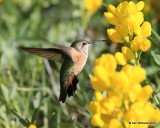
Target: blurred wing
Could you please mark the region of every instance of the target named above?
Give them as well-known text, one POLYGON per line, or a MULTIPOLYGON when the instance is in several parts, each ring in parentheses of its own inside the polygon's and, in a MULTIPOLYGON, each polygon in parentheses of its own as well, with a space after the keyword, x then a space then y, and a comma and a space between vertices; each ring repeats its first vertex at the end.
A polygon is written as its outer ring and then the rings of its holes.
POLYGON ((66 55, 70 58, 72 59, 70 51, 70 48, 68 47, 58 45, 57 48, 29 48, 21 47, 19 48, 30 53, 37 55, 41 57, 43 57, 50 60, 53 60, 61 62, 63 61, 65 55, 66 55))

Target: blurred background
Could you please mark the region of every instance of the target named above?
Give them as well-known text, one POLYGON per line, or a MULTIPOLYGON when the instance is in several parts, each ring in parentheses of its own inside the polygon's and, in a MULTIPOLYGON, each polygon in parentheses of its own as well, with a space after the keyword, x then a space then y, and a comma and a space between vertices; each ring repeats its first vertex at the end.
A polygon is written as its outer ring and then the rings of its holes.
MULTIPOLYGON (((110 27, 103 14, 108 9, 103 5, 94 13, 92 14, 85 9, 84 1, 72 0, 0 0, 0 128, 21 128, 23 126, 10 110, 13 109, 23 118, 31 120, 35 109, 38 108, 39 110, 35 119, 37 127, 50 128, 82 128, 86 127, 91 128, 90 121, 90 115, 87 109, 87 105, 93 98, 93 91, 90 84, 89 75, 92 74, 92 69, 94 65, 94 60, 103 53, 114 53, 120 49, 120 46, 109 42, 105 43, 96 43, 90 47, 88 60, 86 65, 82 71, 78 76, 79 82, 78 89, 72 98, 67 98, 65 105, 58 102, 59 92, 59 71, 61 64, 56 62, 50 62, 39 57, 29 54, 18 49, 17 46, 34 47, 53 47, 53 43, 68 46, 77 39, 84 39, 88 40, 101 39, 107 39, 106 29, 110 27)), ((151 23, 152 27, 152 34, 150 38, 152 45, 151 51, 152 49, 158 54, 160 54, 160 7, 160 0, 145 0, 145 6, 144 11, 145 19, 151 23)), ((149 51, 142 55, 141 65, 147 69, 148 81, 152 83, 155 88, 160 83, 158 67, 155 63, 149 51)), ((103 3, 117 5, 122 1, 120 0, 104 0, 103 3)), ((137 0, 133 1, 137 3, 137 0)))

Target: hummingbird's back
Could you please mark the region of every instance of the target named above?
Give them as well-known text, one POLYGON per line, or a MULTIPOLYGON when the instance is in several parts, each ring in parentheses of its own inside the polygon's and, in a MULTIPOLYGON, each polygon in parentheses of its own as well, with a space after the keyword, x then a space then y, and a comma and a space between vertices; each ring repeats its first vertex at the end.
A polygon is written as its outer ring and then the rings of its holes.
POLYGON ((65 102, 67 95, 68 93, 68 96, 73 96, 73 92, 77 89, 76 85, 78 82, 77 78, 76 77, 73 72, 73 69, 75 65, 70 59, 65 59, 61 67, 60 72, 60 85, 61 87, 59 100, 63 102, 65 102))

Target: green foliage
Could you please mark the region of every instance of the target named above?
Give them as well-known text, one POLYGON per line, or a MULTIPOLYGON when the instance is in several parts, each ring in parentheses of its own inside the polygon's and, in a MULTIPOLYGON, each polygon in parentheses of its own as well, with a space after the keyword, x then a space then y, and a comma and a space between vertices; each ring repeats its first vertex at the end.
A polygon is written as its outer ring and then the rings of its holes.
MULTIPOLYGON (((50 128, 57 127, 79 127, 90 126, 90 118, 87 108, 87 104, 90 100, 93 93, 90 86, 88 74, 92 72, 93 61, 101 51, 95 47, 91 48, 91 57, 82 73, 78 76, 80 81, 78 90, 74 96, 74 98, 68 98, 66 104, 62 104, 58 102, 59 92, 59 69, 61 64, 53 62, 49 63, 49 68, 53 67, 51 75, 49 74, 46 68, 45 60, 41 58, 26 53, 18 49, 18 46, 43 47, 51 47, 53 46, 51 42, 68 46, 77 38, 86 38, 85 17, 85 13, 83 5, 83 1, 78 1, 70 0, 66 1, 54 0, 34 0, 36 1, 28 0, 27 1, 21 0, 3 0, 0 4, 0 9, 1 13, 0 18, 0 114, 0 128, 15 128, 22 127, 26 119, 31 121, 30 123, 34 122, 36 117, 36 123, 38 127, 50 128), (39 110, 36 116, 33 114, 37 107, 39 110), (93 55, 92 49, 97 53, 93 55), (10 112, 10 109, 14 109, 15 111, 10 112), (14 117, 15 113, 18 118, 14 117)), ((99 29, 95 24, 91 24, 92 28, 99 29)), ((98 33, 97 37, 102 34, 98 33)), ((94 17, 99 17, 98 15, 94 17)))
POLYGON ((160 128, 160 123, 159 123, 154 127, 156 128, 160 128))
POLYGON ((11 110, 11 111, 18 119, 20 123, 24 126, 28 127, 30 123, 28 120, 29 119, 24 119, 17 114, 14 110, 11 110))
MULTIPOLYGON (((59 69, 61 65, 60 63, 52 62, 50 63, 43 59, 24 52, 19 50, 17 46, 47 47, 51 47, 53 46, 51 42, 68 46, 77 38, 96 39, 106 39, 106 27, 108 24, 103 16, 104 11, 106 11, 106 7, 101 7, 92 17, 88 17, 83 5, 83 1, 69 0, 0 0, 0 13, 1 11, 0 20, 0 128, 21 128, 23 125, 27 127, 29 123, 36 123, 37 127, 50 128, 82 128, 86 127, 90 128, 90 115, 87 109, 87 105, 93 97, 93 92, 90 85, 89 78, 89 74, 92 74, 92 68, 94 64, 94 60, 103 53, 109 52, 114 53, 116 49, 121 49, 115 45, 108 42, 107 44, 103 43, 96 43, 90 47, 88 60, 85 67, 78 77, 79 81, 79 86, 73 98, 67 98, 66 104, 59 103, 58 99, 59 95, 59 69), (51 74, 47 69, 53 67, 51 74), (15 111, 10 112, 11 109, 15 111)), ((141 62, 147 68, 148 80, 157 89, 160 82, 159 74, 158 70, 159 68, 155 63, 149 51, 147 54, 143 55, 141 62)), ((157 24, 152 24, 156 34, 152 34, 151 38, 153 45, 152 50, 156 52, 160 49, 158 42, 160 41, 157 37, 157 24)), ((153 9, 153 13, 147 13, 149 20, 147 21, 152 21, 156 14, 153 9)), ((105 1, 106 4, 113 2, 111 1, 105 1)), ((115 5, 118 1, 114 1, 115 5)), ((159 95, 157 91, 156 96, 159 95)))
POLYGON ((154 53, 156 52, 152 51, 151 50, 151 55, 152 55, 156 63, 156 64, 160 65, 160 55, 154 53))

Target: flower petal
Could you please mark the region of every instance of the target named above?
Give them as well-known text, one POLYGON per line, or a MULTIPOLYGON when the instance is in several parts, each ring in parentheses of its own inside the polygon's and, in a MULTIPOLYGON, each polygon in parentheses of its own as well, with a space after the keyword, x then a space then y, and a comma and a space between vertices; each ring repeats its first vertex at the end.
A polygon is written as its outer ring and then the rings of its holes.
POLYGON ((127 63, 125 58, 123 54, 119 52, 116 52, 115 57, 118 63, 118 64, 123 65, 125 65, 127 63))
POLYGON ((117 43, 121 43, 122 41, 122 36, 118 33, 120 32, 118 32, 114 29, 107 29, 107 33, 109 37, 113 42, 117 43))

